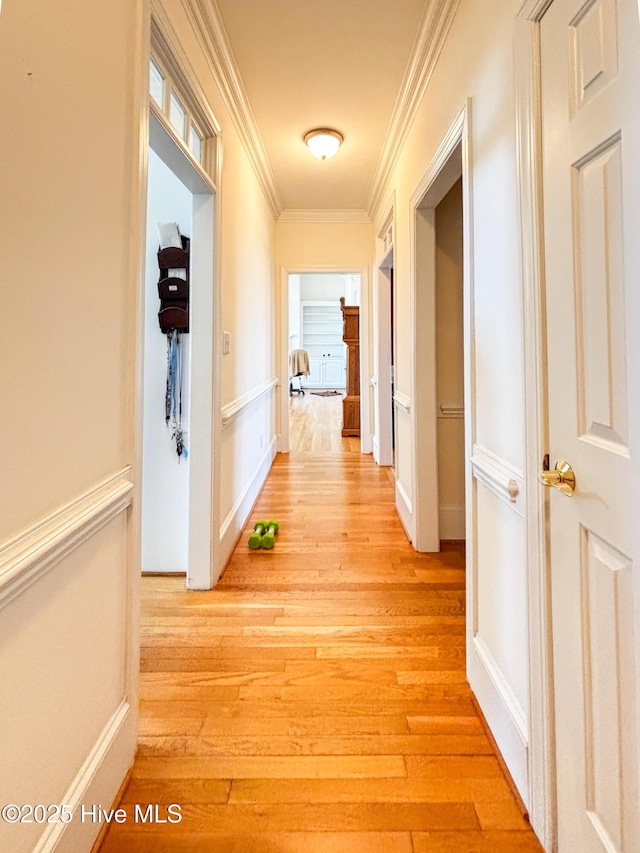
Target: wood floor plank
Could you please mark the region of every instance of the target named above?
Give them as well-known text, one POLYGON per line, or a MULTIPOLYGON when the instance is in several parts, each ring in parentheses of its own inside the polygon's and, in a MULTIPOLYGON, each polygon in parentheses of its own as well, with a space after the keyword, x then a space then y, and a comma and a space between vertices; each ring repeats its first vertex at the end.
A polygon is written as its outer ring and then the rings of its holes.
POLYGON ((297 779, 314 778, 401 778, 407 775, 403 757, 390 755, 374 756, 267 756, 255 755, 251 756, 216 757, 186 756, 152 758, 140 757, 133 766, 133 778, 160 779, 174 778, 179 779, 289 778, 297 779))
POLYGON ((123 806, 134 804, 161 803, 165 804, 176 803, 180 804, 209 803, 227 803, 231 787, 231 781, 223 779, 132 779, 125 792, 121 802, 123 806))
POLYGON ((439 554, 417 554, 412 548, 395 513, 394 480, 367 457, 344 450, 330 457, 306 452, 277 458, 263 492, 216 590, 204 592, 185 590, 183 577, 142 578, 141 686, 139 750, 122 804, 131 811, 136 803, 180 804, 184 815, 179 825, 128 823, 110 827, 101 849, 107 853, 205 851, 232 853, 541 853, 541 848, 521 812, 480 721, 466 677, 464 546, 446 542, 439 554), (255 517, 277 517, 282 524, 274 550, 250 552, 245 542, 255 517))
POLYGON ((256 714, 239 717, 223 717, 216 714, 207 716, 196 734, 201 734, 205 737, 220 736, 242 736, 299 737, 348 736, 386 734, 408 734, 407 719, 404 715, 332 716, 319 715, 300 717, 291 708, 289 714, 278 717, 264 717, 256 714))
MULTIPOLYGON (((470 802, 476 804, 485 804, 513 806, 513 797, 508 783, 503 779, 479 779, 424 778, 420 779, 361 779, 356 781, 331 779, 325 780, 233 780, 228 802, 275 803, 312 803, 409 802, 470 802)), ((483 819, 479 815, 480 825, 483 819)))
POLYGON ((414 853, 542 853, 542 848, 533 831, 530 829, 526 832, 495 831, 491 832, 416 832, 412 833, 414 853))
POLYGON ((520 810, 513 801, 499 802, 489 801, 491 802, 476 803, 476 810, 482 830, 527 830, 530 826, 521 813, 520 810))
POLYGON ((190 853, 269 853, 409 853, 413 851, 410 833, 358 832, 337 833, 333 832, 283 832, 277 833, 251 832, 242 827, 226 833, 202 834, 195 836, 173 828, 167 831, 168 838, 147 837, 141 832, 133 832, 129 830, 110 832, 101 849, 104 853, 190 853))
POLYGON ((279 756, 316 755, 320 756, 427 755, 493 755, 492 746, 485 735, 394 735, 385 733, 377 735, 360 735, 315 737, 311 736, 291 737, 270 735, 238 736, 217 735, 213 737, 199 736, 182 736, 178 739, 174 736, 140 737, 138 756, 170 756, 177 754, 200 756, 219 756, 225 758, 233 756, 279 756))

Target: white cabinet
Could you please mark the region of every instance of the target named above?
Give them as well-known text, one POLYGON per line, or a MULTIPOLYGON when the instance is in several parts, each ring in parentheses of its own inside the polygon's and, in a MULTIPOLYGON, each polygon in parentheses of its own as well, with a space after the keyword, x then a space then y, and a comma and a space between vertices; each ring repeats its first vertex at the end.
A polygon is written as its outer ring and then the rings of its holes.
POLYGON ((338 389, 345 387, 345 377, 346 363, 344 358, 310 358, 310 374, 304 381, 304 385, 308 387, 319 387, 338 389))
POLYGON ((345 387, 345 379, 346 363, 343 357, 338 359, 327 359, 324 363, 324 380, 325 384, 337 388, 345 387))
POLYGON ((339 302, 301 302, 301 347, 308 352, 310 364, 310 376, 305 379, 304 385, 310 387, 339 388, 345 387, 345 346, 342 339, 343 325, 339 302))

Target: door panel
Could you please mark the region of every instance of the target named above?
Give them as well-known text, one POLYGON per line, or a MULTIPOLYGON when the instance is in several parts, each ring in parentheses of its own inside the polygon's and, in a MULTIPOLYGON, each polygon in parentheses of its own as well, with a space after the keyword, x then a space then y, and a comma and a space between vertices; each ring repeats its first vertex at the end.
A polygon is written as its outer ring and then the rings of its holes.
POLYGON ((574 169, 574 224, 576 255, 576 308, 577 312, 579 427, 582 439, 597 444, 605 443, 608 450, 628 454, 626 355, 624 327, 624 289, 622 231, 623 220, 622 199, 622 141, 619 133, 589 155, 574 169))
POLYGON ((345 359, 330 359, 325 362, 325 386, 336 388, 341 388, 345 386, 345 359))
POLYGON ((559 853, 634 853, 640 849, 638 818, 638 571, 639 535, 633 496, 640 476, 638 457, 638 392, 629 379, 640 375, 637 340, 640 317, 636 292, 640 278, 640 260, 636 246, 640 238, 640 176, 636 163, 640 155, 640 27, 635 0, 554 0, 541 22, 544 212, 550 461, 567 460, 576 474, 576 489, 572 498, 550 488, 549 519, 556 719, 559 853))

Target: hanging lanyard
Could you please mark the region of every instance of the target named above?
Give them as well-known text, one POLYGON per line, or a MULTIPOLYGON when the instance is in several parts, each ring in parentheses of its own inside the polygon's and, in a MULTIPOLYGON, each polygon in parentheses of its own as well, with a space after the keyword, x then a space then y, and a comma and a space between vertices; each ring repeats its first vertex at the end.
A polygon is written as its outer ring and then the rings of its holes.
POLYGON ((176 444, 176 451, 179 459, 188 455, 184 446, 182 424, 182 395, 183 373, 183 358, 181 342, 181 334, 174 329, 167 334, 167 374, 165 398, 165 422, 168 429, 170 422, 172 427, 172 439, 176 444))

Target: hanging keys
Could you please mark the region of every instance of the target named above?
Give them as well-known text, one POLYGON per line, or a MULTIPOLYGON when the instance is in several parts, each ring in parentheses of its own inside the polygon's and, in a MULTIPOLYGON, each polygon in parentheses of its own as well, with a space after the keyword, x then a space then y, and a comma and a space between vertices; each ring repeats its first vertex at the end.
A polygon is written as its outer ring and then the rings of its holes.
POLYGON ((184 448, 183 436, 183 432, 181 428, 176 428, 174 432, 173 437, 176 443, 176 451, 179 458, 182 456, 184 448))

